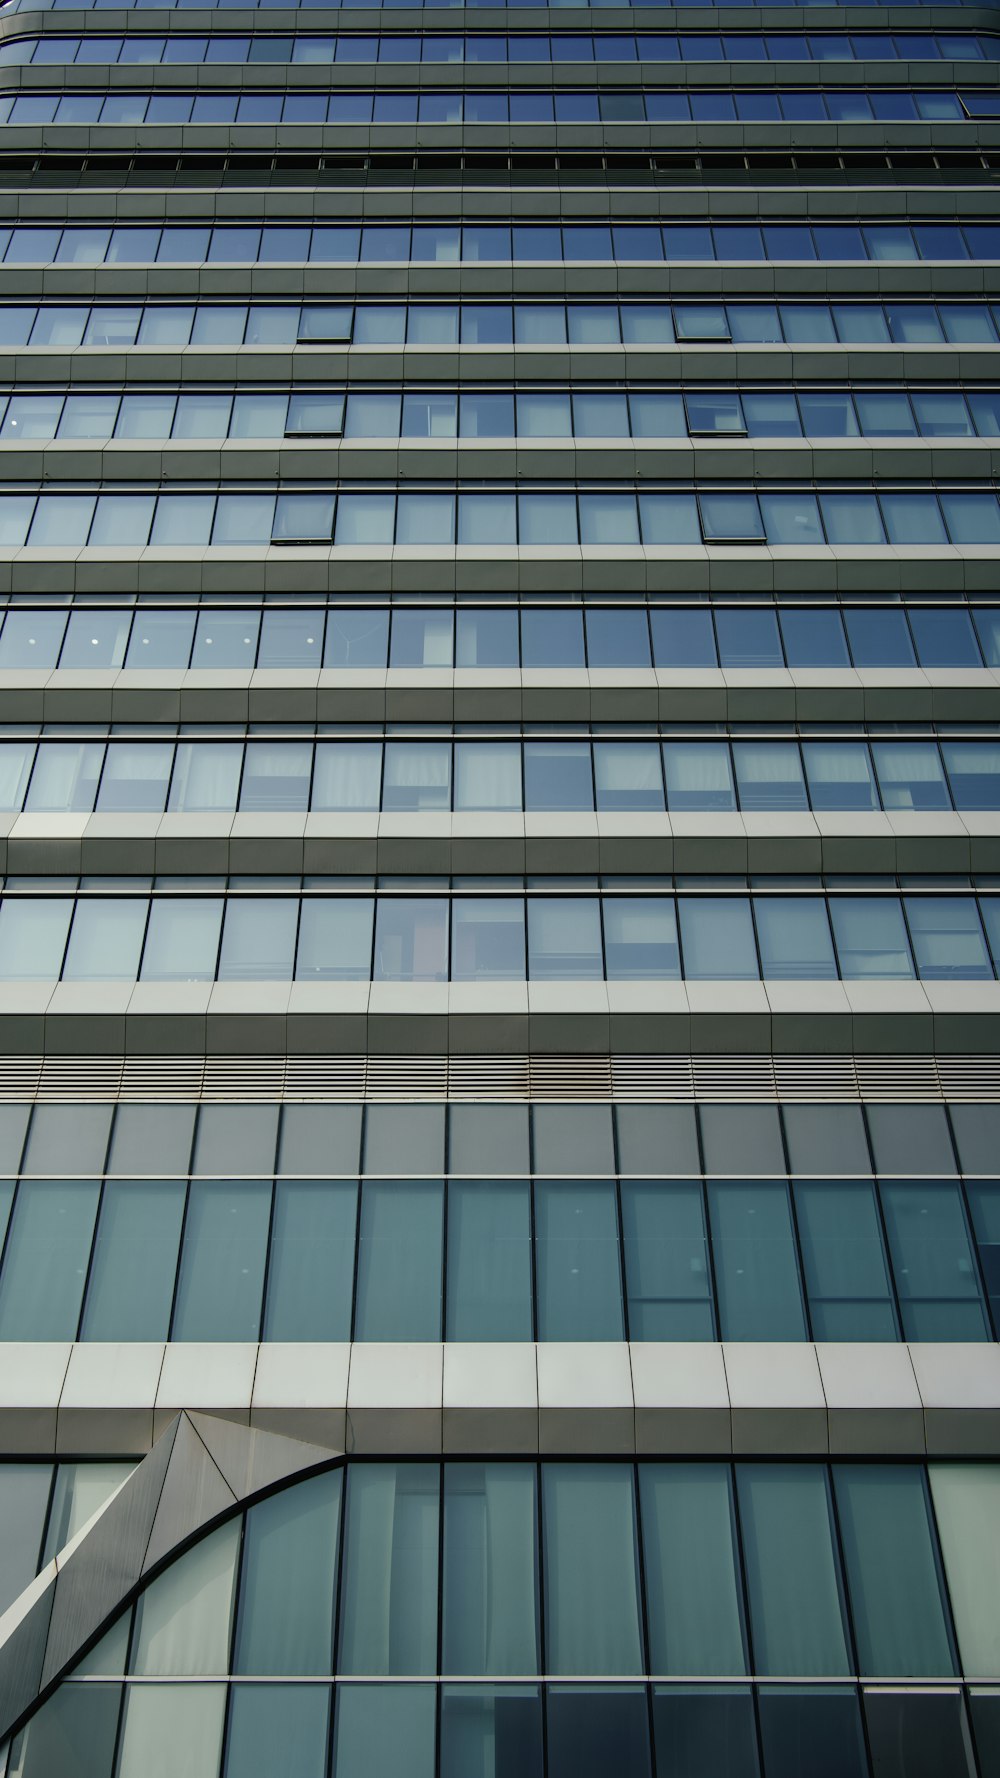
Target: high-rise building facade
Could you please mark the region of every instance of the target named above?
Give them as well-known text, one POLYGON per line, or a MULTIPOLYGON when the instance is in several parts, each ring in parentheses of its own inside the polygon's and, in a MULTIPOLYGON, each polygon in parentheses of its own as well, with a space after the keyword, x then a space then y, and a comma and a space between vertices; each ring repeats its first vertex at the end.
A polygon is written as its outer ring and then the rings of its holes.
POLYGON ((996 1778, 1000 1752, 1000 12, 986 5, 209 5, 8 0, 0 9, 0 1766, 1 1778, 996 1778))

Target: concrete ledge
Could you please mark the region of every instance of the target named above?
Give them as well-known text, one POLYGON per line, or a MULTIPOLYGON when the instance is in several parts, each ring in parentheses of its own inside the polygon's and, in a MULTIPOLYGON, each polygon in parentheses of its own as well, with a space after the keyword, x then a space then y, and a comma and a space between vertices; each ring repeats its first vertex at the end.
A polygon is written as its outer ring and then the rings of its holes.
POLYGON ((180 1408, 207 1409, 227 1419, 300 1438, 346 1434, 346 1451, 357 1455, 548 1454, 755 1456, 996 1457, 1000 1450, 1000 1347, 988 1344, 537 1343, 502 1344, 77 1344, 0 1345, 0 1455, 142 1455, 180 1408))

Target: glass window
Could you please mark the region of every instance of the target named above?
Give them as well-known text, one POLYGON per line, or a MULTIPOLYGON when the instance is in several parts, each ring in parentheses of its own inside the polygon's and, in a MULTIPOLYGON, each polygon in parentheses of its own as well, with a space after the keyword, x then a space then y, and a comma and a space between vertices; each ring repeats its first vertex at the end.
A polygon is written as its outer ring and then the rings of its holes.
POLYGON ((332 609, 328 614, 324 661, 324 666, 357 669, 386 667, 388 648, 389 613, 387 608, 374 607, 367 610, 332 609))
POLYGON ((210 981, 215 980, 224 903, 222 897, 206 898, 153 897, 139 978, 145 981, 210 981))
POLYGON ((543 1464, 542 1477, 546 1668, 549 1673, 586 1674, 629 1674, 643 1671, 642 1646, 639 1617, 636 1509, 632 1466, 608 1463, 543 1464), (594 1610, 594 1600, 601 1600, 601 1610, 594 1610))
POLYGON ((722 811, 736 811, 736 798, 729 749, 725 743, 665 742, 663 748, 668 807, 672 812, 717 810, 722 811))
POLYGON ((531 1238, 528 1182, 524 1180, 451 1179, 448 1194, 447 1338, 451 1340, 478 1341, 531 1340, 532 1334, 531 1238))
MULTIPOLYGON (((276 1184, 272 1226, 270 1236, 264 1339, 275 1341, 346 1341, 350 1340, 358 1189, 354 1181, 279 1179, 276 1184)), ((328 1671, 326 1665, 316 1669, 288 1666, 287 1672, 328 1671)), ((276 1669, 250 1666, 247 1671, 268 1672, 276 1669)))
POLYGON ((902 1315, 904 1339, 912 1340, 975 1341, 989 1338, 972 1248, 957 1180, 903 1181, 884 1179, 881 1188, 884 1217, 902 1315))
POLYGON ((896 897, 838 896, 830 897, 829 907, 842 976, 848 980, 868 978, 887 979, 912 977, 914 973, 900 902, 896 897))
POLYGON ((414 898, 380 897, 377 909, 374 961, 374 980, 445 982, 448 978, 448 901, 443 898, 414 898))
POLYGON ((63 970, 63 979, 69 981, 135 981, 137 977, 149 904, 146 898, 134 896, 118 898, 80 898, 77 903, 63 970))
POLYGON ((758 980, 760 975, 749 899, 744 897, 710 898, 681 895, 678 901, 685 977, 690 980, 758 980))
POLYGON ((899 1338, 872 1181, 839 1179, 835 1181, 799 1180, 794 1187, 795 1206, 813 1336, 820 1341, 892 1341, 899 1338))
POLYGON ((764 980, 836 980, 837 971, 825 902, 820 896, 758 896, 753 903, 764 980))
MULTIPOLYGON (((339 1670, 344 1673, 417 1675, 436 1671, 439 1521, 439 1466, 419 1463, 357 1464, 348 1470, 340 1618, 339 1670)), ((373 1763, 379 1744, 378 1734, 367 1743, 368 1760, 355 1760, 348 1769, 357 1775, 396 1768, 396 1759, 381 1767, 373 1763)), ((337 1774, 343 1778, 339 1735, 343 1732, 343 1690, 338 1698, 337 1774)), ((385 1691, 366 1688, 381 1709, 386 1702, 385 1691)), ((406 1769, 420 1771, 407 1756, 406 1769)), ((395 1746, 396 1756, 408 1741, 395 1746)))
POLYGON ((624 1337, 618 1219, 614 1181, 538 1180, 535 1189, 536 1285, 538 1300, 538 1337, 543 1340, 620 1340, 624 1337))
POLYGON ((434 1778, 435 1758, 436 1687, 427 1685, 348 1685, 338 1685, 334 1743, 334 1770, 337 1778, 370 1778, 374 1772, 389 1773, 405 1770, 408 1778, 434 1778))
POLYGON ((35 750, 33 742, 11 742, 0 745, 0 810, 17 811, 21 809, 35 750))
POLYGON ((524 903, 520 897, 491 897, 478 895, 474 897, 454 897, 452 903, 452 950, 451 979, 457 981, 490 980, 525 980, 525 954, 524 903))
POLYGON ((720 606, 715 613, 720 665, 725 668, 781 667, 784 663, 778 632, 776 613, 762 609, 739 610, 720 606))
POLYGON ((584 632, 582 612, 568 609, 525 608, 521 614, 522 665, 526 669, 581 668, 585 666, 584 632))
POLYGON ((456 742, 455 755, 455 794, 454 805, 456 810, 520 810, 522 804, 520 748, 516 742, 456 742))
POLYGON ((182 610, 138 610, 134 617, 125 664, 128 669, 169 670, 186 668, 190 658, 195 622, 195 612, 182 610))
POLYGON ((525 810, 593 810, 594 794, 590 743, 565 741, 561 742, 526 742, 524 746, 525 810))
POLYGON ((326 1768, 332 1688, 321 1686, 281 1684, 251 1685, 232 1687, 227 1735, 226 1778, 262 1778, 278 1769, 285 1778, 314 1778, 326 1768))
POLYGON ((18 1189, 0 1275, 0 1341, 75 1341, 93 1234, 100 1188, 97 1180, 24 1179, 18 1189))
POLYGON ((246 748, 239 804, 240 811, 267 811, 298 812, 308 809, 313 747, 311 742, 248 740, 246 748))
POLYGON ((995 1608, 1000 1576, 1000 1546, 995 1533, 1000 1509, 1000 1467, 994 1464, 954 1463, 932 1463, 927 1468, 963 1669, 968 1676, 995 1675, 1000 1657, 1000 1623, 995 1608))
POLYGON ((391 642, 389 663, 392 668, 416 667, 450 669, 453 659, 453 618, 450 612, 425 612, 396 609, 392 616, 391 642))
POLYGON ((838 1566, 834 1550, 829 1487, 825 1469, 818 1464, 742 1463, 737 1465, 737 1485, 756 1669, 761 1673, 837 1676, 852 1670, 846 1641, 838 1566))
POLYGON ((56 664, 67 622, 66 613, 59 611, 26 611, 8 610, 0 640, 0 670, 27 669, 45 670, 53 668, 56 664))
POLYGON ((138 1597, 130 1671, 143 1676, 185 1674, 222 1674, 228 1670, 235 1575, 241 1528, 240 1519, 235 1517, 199 1541, 163 1571, 138 1597))
POLYGON ((459 610, 456 614, 456 646, 455 663, 458 668, 474 668, 517 667, 519 662, 518 619, 516 610, 459 610))
POLYGON ((930 1521, 926 1479, 921 1467, 867 1463, 834 1465, 834 1485, 861 1674, 939 1677, 955 1672, 955 1665, 946 1619, 936 1545, 930 1521))
POLYGON ((941 749, 947 771, 951 792, 956 808, 970 810, 990 810, 1000 808, 1000 749, 989 742, 941 742, 941 749))
POLYGON ((84 1340, 107 1341, 164 1341, 168 1338, 171 1308, 186 1190, 184 1180, 109 1179, 104 1188, 88 1286, 82 1333, 84 1340))
POLYGON ((735 741, 732 747, 741 807, 744 811, 785 809, 804 810, 808 807, 798 746, 792 743, 761 741, 735 741))
POLYGON ((526 1675, 538 1671, 539 1651, 536 1471, 533 1463, 445 1464, 442 1583, 442 1671, 454 1674, 526 1675))
POLYGON ((436 1341, 441 1339, 442 1299, 443 1186, 439 1180, 383 1180, 367 1178, 362 1187, 354 1338, 361 1341, 436 1341))
POLYGON ((594 762, 598 808, 604 810, 664 810, 663 784, 660 751, 655 742, 594 742, 594 762))
MULTIPOLYGON (((326 1675, 332 1671, 334 1606, 341 1500, 342 1474, 336 1470, 318 1474, 253 1506, 247 1514, 243 1543, 239 1609, 232 1669, 235 1673, 263 1675, 281 1674, 326 1675)), ((322 1698, 326 1688, 312 1688, 322 1698)))
MULTIPOLYGON (((621 1181, 623 1235, 630 1339, 646 1341, 713 1340, 715 1336, 707 1239, 701 1185, 695 1181, 634 1179, 621 1181)), ((680 1670, 657 1663, 657 1670, 680 1670)))
POLYGON ((761 1686, 758 1695, 761 1739, 768 1778, 797 1778, 806 1762, 812 1765, 816 1778, 867 1778, 869 1769, 855 1688, 824 1685, 823 1689, 791 1686, 761 1686))
POLYGON ((185 1778, 216 1778, 221 1753, 227 1688, 222 1684, 173 1684, 129 1686, 121 1737, 117 1778, 174 1778, 179 1768, 185 1771, 185 1778))
POLYGON ((56 980, 60 975, 74 901, 70 898, 17 898, 6 896, 0 905, 0 980, 56 980))
POLYGON ((39 746, 25 804, 28 812, 88 813, 93 809, 104 752, 104 742, 50 742, 39 746))
POLYGON ((672 897, 617 897, 607 898, 603 905, 606 969, 607 979, 679 979, 680 968, 675 905, 672 897))
POLYGON ((185 1341, 256 1341, 260 1334, 261 1310, 272 1193, 270 1180, 235 1181, 198 1179, 192 1181, 182 1243, 177 1295, 171 1339, 185 1341))
POLYGON ((547 1690, 546 1727, 546 1749, 549 1778, 599 1778, 610 1771, 628 1778, 649 1778, 651 1769, 648 1710, 644 1689, 637 1687, 594 1685, 584 1688, 578 1685, 551 1686, 547 1690))
POLYGON ((586 613, 588 663, 591 669, 630 668, 648 668, 651 664, 648 624, 645 610, 624 607, 617 610, 590 609, 586 613))
POLYGON ((982 664, 969 613, 959 608, 951 610, 913 606, 908 614, 920 665, 927 667, 978 667, 982 664))
POLYGON ((246 897, 231 897, 227 900, 218 970, 218 981, 272 980, 289 983, 293 978, 293 964, 299 909, 298 897, 246 897))
POLYGON ((528 898, 528 941, 529 975, 535 980, 584 979, 600 979, 604 976, 601 940, 600 905, 596 897, 533 897, 528 898))
POLYGON ((657 1672, 703 1676, 712 1674, 735 1675, 747 1669, 731 1472, 727 1464, 685 1463, 641 1464, 639 1471, 651 1669, 657 1672))
POLYGON ((732 1340, 801 1340, 806 1334, 788 1188, 784 1181, 724 1180, 709 1182, 709 1206, 722 1338, 732 1340))
POLYGON ((867 746, 862 742, 803 741, 802 751, 809 788, 810 800, 814 810, 877 810, 880 806, 867 746))
POLYGON ((923 811, 950 809, 951 801, 937 745, 933 742, 901 741, 874 741, 872 750, 884 808, 923 811))
POLYGON ((993 972, 985 942, 975 900, 972 896, 964 897, 907 896, 904 902, 918 973, 922 979, 993 979, 993 972))
POLYGON ((162 812, 165 807, 168 785, 174 750, 172 743, 140 743, 125 741, 112 742, 108 748, 97 801, 97 812, 162 812))
POLYGON ((352 980, 368 981, 371 977, 374 898, 341 896, 321 897, 303 897, 300 916, 295 976, 298 980, 352 980))

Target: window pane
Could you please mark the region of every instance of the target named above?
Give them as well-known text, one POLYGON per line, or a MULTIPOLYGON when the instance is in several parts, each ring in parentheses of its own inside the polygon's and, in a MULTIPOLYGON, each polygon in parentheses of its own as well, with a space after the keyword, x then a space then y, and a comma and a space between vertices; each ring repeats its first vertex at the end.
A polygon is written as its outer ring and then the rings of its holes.
POLYGON ((57 980, 61 971, 70 920, 75 904, 70 898, 22 899, 7 896, 0 906, 0 980, 57 980))
POLYGON ((799 1686, 760 1688, 758 1704, 767 1778, 798 1778, 806 1766, 812 1778, 867 1778, 869 1767, 865 1749, 857 1695, 852 1687, 825 1687, 821 1690, 799 1686))
POLYGON ((912 978, 914 972, 899 900, 894 897, 831 896, 829 906, 842 976, 847 980, 870 978, 882 979, 912 978))
POLYGON ((444 1467, 444 1501, 442 1670, 453 1674, 528 1675, 539 1670, 536 1469, 529 1463, 455 1464, 444 1467))
POLYGON ((168 1333, 186 1191, 184 1180, 136 1180, 108 1179, 104 1189, 88 1287, 81 1337, 93 1341, 165 1341, 168 1333))
POLYGON ((613 743, 596 741, 594 745, 594 762, 596 785, 597 807, 602 810, 662 810, 664 806, 663 783, 659 746, 654 742, 613 743))
POLYGON ((0 1470, 0 1513, 4 1527, 4 1536, 0 1552, 0 1609, 5 1611, 36 1576, 42 1552, 42 1539, 49 1507, 52 1464, 24 1463, 5 1463, 0 1470))
POLYGON ((995 1676, 1000 1665, 1000 1619, 995 1608, 1000 1580, 1000 1538, 996 1535, 1000 1516, 1000 1467, 995 1464, 931 1464, 928 1473, 963 1670, 969 1676, 995 1676))
POLYGON ((408 1778, 434 1778, 436 1693, 434 1686, 341 1685, 337 1686, 333 1778, 373 1778, 373 1773, 386 1774, 405 1771, 408 1778))
POLYGON ((261 1308, 272 1191, 270 1180, 233 1181, 201 1179, 192 1182, 184 1230, 172 1339, 194 1341, 256 1341, 260 1335, 261 1308))
POLYGON ((843 809, 878 810, 879 802, 867 748, 863 743, 827 741, 805 741, 802 749, 813 810, 843 809))
POLYGON ((227 1687, 215 1684, 181 1685, 172 1684, 128 1687, 117 1778, 176 1778, 180 1770, 189 1778, 217 1778, 222 1742, 227 1687))
POLYGON ((950 808, 951 803, 937 746, 932 742, 903 742, 881 741, 871 745, 884 806, 888 809, 910 809, 916 811, 930 811, 950 808))
POLYGON ((349 1341, 351 1331, 358 1188, 354 1181, 279 1179, 276 1184, 270 1242, 264 1339, 275 1341, 349 1341))
POLYGON ((450 809, 451 745, 445 742, 426 742, 413 740, 386 743, 382 805, 386 811, 429 809, 450 809))
POLYGON ((816 1464, 737 1464, 737 1482, 756 1671, 781 1675, 838 1675, 852 1671, 846 1643, 837 1562, 834 1551, 828 1483, 824 1467, 816 1464))
POLYGON ((442 1297, 443 1191, 440 1180, 382 1180, 369 1178, 363 1181, 357 1267, 357 1293, 354 1336, 358 1341, 436 1341, 441 1339, 442 1297))
POLYGON ((659 1673, 734 1675, 746 1671, 738 1555, 730 1468, 722 1463, 641 1464, 639 1471, 651 1670, 659 1673))
POLYGON ((334 1606, 341 1498, 341 1472, 334 1470, 312 1477, 257 1504, 247 1514, 243 1547, 239 1615, 232 1671, 243 1674, 283 1674, 322 1675, 332 1673, 334 1606))
POLYGON ((904 1338, 911 1340, 974 1341, 989 1338, 974 1258, 957 1180, 898 1181, 885 1179, 880 1186, 889 1246, 902 1313, 904 1338))
MULTIPOLYGON (((236 807, 243 754, 242 743, 182 742, 178 745, 168 804, 171 813, 230 812, 236 807)), ((252 652, 246 664, 253 665, 252 652)))
POLYGON ((868 1463, 856 1466, 834 1465, 834 1482, 861 1674, 938 1677, 955 1672, 923 1471, 918 1467, 868 1463))
POLYGON ((104 752, 104 743, 67 742, 63 743, 44 742, 39 746, 25 805, 28 812, 89 813, 93 808, 104 752))
POLYGON ((75 1340, 100 1191, 97 1180, 23 1180, 18 1190, 0 1277, 0 1341, 75 1340))
POLYGON ((164 810, 174 750, 172 743, 140 744, 132 742, 112 742, 108 748, 97 801, 97 812, 145 812, 160 813, 164 810))
POLYGON ((576 1462, 571 1465, 544 1464, 542 1470, 543 1504, 546 1670, 551 1673, 584 1674, 629 1674, 643 1671, 638 1594, 636 1510, 632 1466, 607 1463, 576 1462))
POLYGON ((600 905, 596 897, 557 898, 553 897, 528 897, 528 916, 529 973, 532 978, 544 980, 575 979, 600 979, 604 976, 601 942, 600 905))
POLYGON ((652 1709, 659 1771, 689 1775, 712 1774, 712 1778, 758 1778, 760 1772, 752 1692, 747 1688, 662 1686, 654 1688, 652 1709))
POLYGON ((800 979, 813 980, 836 980, 837 972, 825 900, 820 896, 786 897, 758 896, 753 903, 764 980, 800 979))
POLYGON ((179 1557, 141 1594, 137 1607, 130 1672, 141 1675, 222 1674, 228 1670, 234 1585, 241 1526, 238 1518, 230 1520, 179 1557))
POLYGON ((454 805, 456 810, 520 810, 522 803, 520 748, 516 742, 456 742, 455 757, 455 790, 454 805))
POLYGON ((520 1778, 544 1778, 541 1698, 537 1687, 511 1685, 478 1687, 465 1685, 441 1688, 441 1778, 470 1778, 470 1774, 499 1775, 508 1771, 520 1778))
POLYGON ((784 1181, 709 1181, 708 1193, 722 1339, 734 1340, 801 1340, 806 1334, 788 1190, 784 1181))
POLYGON ((680 979, 680 965, 675 906, 672 896, 616 897, 607 897, 603 904, 607 980, 680 979))
POLYGON ((590 745, 586 742, 525 742, 524 747, 524 786, 525 808, 529 811, 556 810, 593 810, 594 796, 590 745))
POLYGON ((535 1189, 536 1268, 538 1337, 543 1340, 619 1340, 624 1338, 618 1220, 614 1181, 538 1180, 535 1189))
MULTIPOLYGON (((435 1672, 438 1610, 439 1466, 428 1463, 357 1464, 348 1469, 340 1626, 339 1670, 344 1673, 414 1675, 435 1672)), ((349 1768, 359 1774, 396 1768, 357 1763, 349 1768)), ((341 1774, 338 1742, 338 1778, 341 1774)), ((373 1690, 376 1700, 385 1695, 373 1690)))
POLYGON ((904 901, 917 968, 922 979, 994 979, 975 899, 971 896, 907 896, 904 901))
POLYGON ((291 897, 231 897, 227 900, 218 970, 218 980, 267 980, 292 981, 299 900, 291 897))
POLYGON ((465 1341, 531 1340, 533 1331, 530 1209, 528 1180, 451 1179, 448 1190, 447 1271, 447 1339, 465 1341))
POLYGON ((377 906, 374 973, 374 980, 413 981, 446 981, 448 976, 448 903, 445 899, 380 897, 377 906))
POLYGON ((706 1230, 701 1185, 694 1181, 622 1180, 621 1190, 627 1296, 630 1339, 663 1341, 712 1340, 715 1336, 706 1230))
POLYGON ((333 811, 348 810, 375 810, 379 809, 382 755, 381 742, 318 742, 316 749, 311 804, 313 810, 333 811))
POLYGON ((725 743, 665 742, 663 748, 668 807, 672 812, 714 810, 735 811, 736 803, 729 748, 725 743))
POLYGON ((329 1687, 299 1685, 244 1685, 232 1688, 227 1738, 226 1778, 269 1778, 278 1770, 284 1778, 325 1778, 332 1693, 329 1687))
POLYGON ((746 810, 806 809, 807 802, 798 747, 792 743, 774 742, 735 742, 732 746, 741 807, 746 810))
POLYGON ((157 897, 152 900, 140 974, 143 981, 211 981, 215 979, 224 902, 221 897, 212 899, 167 897, 157 897))
POLYGON ((690 980, 758 980, 759 971, 749 899, 741 897, 709 899, 681 895, 678 899, 685 976, 690 980))
POLYGON ((63 971, 63 979, 81 981, 109 980, 132 981, 137 977, 148 906, 145 896, 114 899, 80 899, 77 904, 63 971))
POLYGON ((455 981, 491 980, 525 980, 524 903, 520 897, 478 897, 454 897, 452 903, 452 948, 451 979, 455 981))
POLYGON ((813 1335, 820 1341, 891 1341, 899 1337, 873 1185, 869 1180, 841 1180, 831 1181, 796 1181, 794 1192, 798 1228, 813 1335))

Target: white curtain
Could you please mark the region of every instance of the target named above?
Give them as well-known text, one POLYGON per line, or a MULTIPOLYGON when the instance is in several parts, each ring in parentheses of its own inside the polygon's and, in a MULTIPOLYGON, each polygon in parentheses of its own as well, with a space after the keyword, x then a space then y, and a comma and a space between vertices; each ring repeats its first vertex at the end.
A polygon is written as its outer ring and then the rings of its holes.
MULTIPOLYGON (((139 1675, 225 1675, 229 1667, 229 1649, 235 1572, 240 1538, 240 1520, 233 1519, 193 1546, 157 1578, 140 1597, 137 1618, 137 1641, 131 1670, 139 1675)), ((189 1771, 178 1755, 173 1772, 189 1771)))
POLYGON ((242 743, 182 743, 178 747, 169 801, 170 811, 232 811, 236 806, 243 752, 242 743))
POLYGON ((129 1686, 118 1778, 210 1778, 218 1778, 226 1697, 226 1685, 201 1685, 129 1686))
POLYGON ((1000 1668, 1000 1464, 930 1464, 928 1473, 964 1672, 970 1677, 996 1677, 1000 1668))
POLYGON ((521 810, 522 804, 520 746, 516 743, 491 743, 459 742, 456 747, 456 808, 468 810, 521 810))

